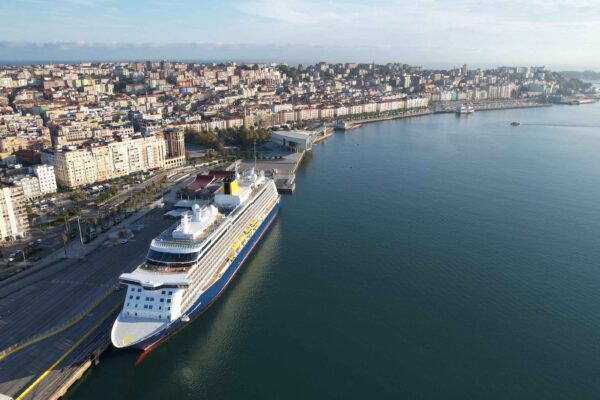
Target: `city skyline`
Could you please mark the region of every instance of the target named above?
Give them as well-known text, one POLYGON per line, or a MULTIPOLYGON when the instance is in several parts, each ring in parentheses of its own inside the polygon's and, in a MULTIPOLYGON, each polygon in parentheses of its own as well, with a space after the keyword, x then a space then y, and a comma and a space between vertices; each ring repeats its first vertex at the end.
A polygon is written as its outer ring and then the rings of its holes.
POLYGON ((324 3, 315 1, 229 0, 216 4, 183 0, 173 2, 153 1, 132 1, 122 4, 114 0, 57 0, 49 7, 47 2, 36 0, 7 1, 0 9, 0 16, 5 22, 0 28, 0 62, 156 59, 162 58, 205 61, 274 61, 295 63, 320 61, 390 62, 397 61, 439 68, 467 63, 474 66, 515 65, 546 65, 554 68, 595 69, 600 68, 600 55, 594 51, 600 44, 600 4, 598 0, 574 1, 484 1, 460 0, 452 3, 436 0, 418 2, 392 1, 379 2, 335 1, 324 3))

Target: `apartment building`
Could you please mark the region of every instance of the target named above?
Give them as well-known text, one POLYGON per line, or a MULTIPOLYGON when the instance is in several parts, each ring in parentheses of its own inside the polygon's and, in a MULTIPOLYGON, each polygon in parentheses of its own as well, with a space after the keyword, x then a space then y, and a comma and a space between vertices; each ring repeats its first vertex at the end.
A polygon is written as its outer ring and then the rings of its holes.
POLYGON ((164 132, 163 134, 165 139, 166 149, 166 155, 164 168, 172 168, 182 166, 185 164, 185 152, 184 131, 176 129, 172 129, 164 132))
POLYGON ((56 179, 59 185, 65 188, 70 189, 76 188, 80 186, 96 182, 98 179, 96 163, 93 153, 86 147, 81 149, 65 150, 66 151, 45 149, 42 153, 42 162, 53 166, 55 171, 56 179))
POLYGON ((25 199, 22 188, 18 186, 0 186, 0 242, 13 240, 24 236, 29 230, 29 223, 25 206, 25 199))
POLYGON ((173 130, 137 138, 128 138, 106 144, 98 143, 86 147, 63 150, 45 150, 42 154, 42 162, 54 166, 57 183, 62 187, 70 189, 131 174, 136 172, 181 166, 185 164, 184 132, 180 130, 173 130))
POLYGON ((57 192, 57 185, 56 178, 53 165, 49 165, 41 164, 33 167, 33 171, 39 182, 39 186, 41 195, 43 195, 57 192))
POLYGON ((33 176, 26 175, 14 180, 13 185, 21 187, 25 200, 32 200, 38 198, 42 196, 40 188, 39 180, 37 177, 33 176))

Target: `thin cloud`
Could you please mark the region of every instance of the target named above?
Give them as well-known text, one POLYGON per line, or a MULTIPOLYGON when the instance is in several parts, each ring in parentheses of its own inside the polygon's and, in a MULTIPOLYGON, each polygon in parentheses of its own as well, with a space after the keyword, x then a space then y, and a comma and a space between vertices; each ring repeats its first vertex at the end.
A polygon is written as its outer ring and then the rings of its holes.
MULTIPOLYGON (((407 60, 421 62, 450 60, 454 62, 533 63, 583 65, 600 65, 600 0, 410 0, 380 0, 376 3, 369 0, 225 0, 217 4, 192 0, 128 0, 126 4, 113 0, 57 0, 44 16, 28 12, 31 7, 17 2, 1 10, 9 14, 0 25, 0 38, 16 41, 62 40, 66 42, 82 39, 90 43, 105 42, 188 43, 194 41, 210 43, 228 56, 234 45, 217 46, 221 43, 235 44, 242 53, 251 48, 279 59, 288 53, 281 50, 292 46, 309 59, 335 54, 344 55, 346 60, 391 61, 407 60), (265 45, 279 46, 270 51, 265 45)), ((145 53, 151 55, 154 47, 150 46, 145 53)), ((41 0, 22 0, 32 2, 41 0)))
POLYGON ((347 20, 337 7, 332 7, 333 3, 322 3, 311 1, 287 0, 255 0, 237 5, 237 9, 247 14, 273 20, 287 24, 298 25, 316 25, 324 23, 347 20))

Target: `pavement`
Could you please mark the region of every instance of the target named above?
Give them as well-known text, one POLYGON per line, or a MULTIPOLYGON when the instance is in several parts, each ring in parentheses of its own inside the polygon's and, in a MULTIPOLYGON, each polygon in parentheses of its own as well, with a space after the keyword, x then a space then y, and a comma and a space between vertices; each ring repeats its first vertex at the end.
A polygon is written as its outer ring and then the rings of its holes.
MULTIPOLYGON (((118 276, 122 273, 131 271, 144 260, 150 240, 175 222, 164 217, 165 209, 160 207, 162 200, 158 200, 153 205, 128 218, 99 237, 90 244, 84 246, 78 241, 69 241, 66 258, 62 245, 34 266, 0 282, 0 393, 19 399, 48 399, 94 351, 109 344, 109 334, 114 318, 122 306, 124 291, 118 289, 118 276), (110 232, 130 226, 143 225, 143 229, 135 233, 134 237, 124 244, 108 244, 105 239, 110 232)), ((175 192, 190 179, 177 183, 165 200, 175 202, 175 192)))
POLYGON ((98 322, 98 318, 122 303, 122 293, 107 294, 117 285, 119 275, 123 272, 132 270, 144 260, 150 240, 174 222, 163 217, 164 210, 159 208, 151 211, 139 220, 146 227, 127 243, 111 246, 101 245, 82 259, 61 259, 37 272, 19 277, 0 288, 0 349, 6 349, 13 345, 50 333, 51 335, 0 360, 0 393, 15 397, 29 384, 48 369, 54 362, 86 332, 98 322), (63 331, 57 331, 70 323, 74 324, 63 331))
POLYGON ((266 175, 274 179, 277 189, 281 192, 293 192, 295 185, 295 172, 303 158, 305 151, 285 155, 282 159, 270 160, 242 160, 239 165, 239 171, 242 172, 251 168, 256 167, 257 170, 264 170, 266 175))

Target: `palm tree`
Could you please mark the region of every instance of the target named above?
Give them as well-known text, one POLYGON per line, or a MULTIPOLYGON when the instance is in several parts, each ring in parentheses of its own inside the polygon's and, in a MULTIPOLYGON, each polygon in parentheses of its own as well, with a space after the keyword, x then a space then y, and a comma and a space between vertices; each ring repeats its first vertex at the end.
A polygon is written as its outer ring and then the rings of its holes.
POLYGON ((70 229, 70 227, 68 223, 68 218, 69 214, 68 211, 63 209, 62 214, 63 220, 64 218, 65 228, 65 232, 68 233, 70 229))
POLYGON ((113 223, 114 225, 116 222, 116 217, 115 219, 116 213, 116 209, 114 208, 110 208, 109 212, 113 223))
POLYGON ((68 235, 65 233, 61 233, 61 235, 60 235, 63 242, 65 257, 67 254, 67 249, 66 245, 68 240, 68 235))

